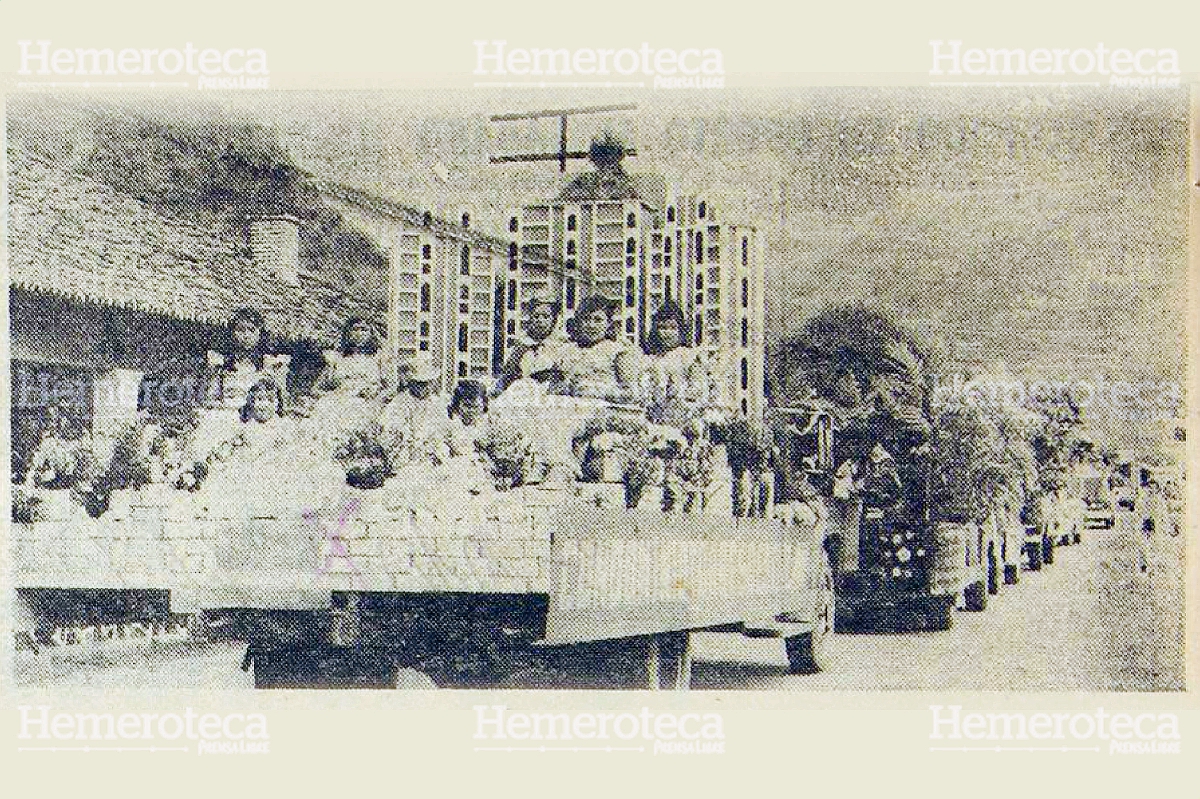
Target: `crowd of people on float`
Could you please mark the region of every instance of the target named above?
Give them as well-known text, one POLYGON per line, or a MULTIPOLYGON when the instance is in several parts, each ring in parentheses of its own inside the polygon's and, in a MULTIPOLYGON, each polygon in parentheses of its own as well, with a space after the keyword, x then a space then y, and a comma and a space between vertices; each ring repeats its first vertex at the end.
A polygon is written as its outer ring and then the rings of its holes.
MULTIPOLYGON (((425 354, 407 363, 391 364, 375 322, 358 316, 343 323, 336 347, 322 352, 323 367, 308 387, 296 390, 290 355, 274 351, 263 315, 250 308, 232 313, 219 345, 207 353, 206 392, 187 429, 168 434, 143 412, 135 449, 147 464, 145 481, 196 492, 202 485, 217 493, 240 494, 268 483, 339 481, 374 488, 393 478, 415 486, 433 481, 471 485, 488 477, 484 453, 516 463, 495 485, 560 479, 607 479, 584 461, 620 444, 622 425, 606 426, 605 415, 614 413, 646 428, 640 446, 658 437, 656 473, 648 478, 664 487, 664 508, 680 504, 703 456, 698 430, 715 394, 704 351, 691 345, 684 314, 670 301, 654 313, 645 349, 635 347, 619 334, 616 302, 595 294, 582 300, 569 320, 556 300, 534 299, 525 304, 524 336, 510 352, 494 382, 449 377, 425 354)), ((48 425, 27 474, 28 488, 53 489, 83 480, 72 452, 91 448, 85 434, 69 435, 62 425, 48 425)))

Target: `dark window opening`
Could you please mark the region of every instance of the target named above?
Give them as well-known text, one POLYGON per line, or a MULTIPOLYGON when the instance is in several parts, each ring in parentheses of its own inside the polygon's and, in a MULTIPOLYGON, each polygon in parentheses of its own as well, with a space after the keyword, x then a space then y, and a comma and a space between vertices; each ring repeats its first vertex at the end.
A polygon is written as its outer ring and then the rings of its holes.
POLYGON ((423 312, 429 312, 431 308, 431 298, 430 285, 427 283, 422 283, 420 290, 420 310, 423 312))
POLYGON ((460 273, 463 275, 470 275, 470 246, 464 245, 461 250, 460 259, 460 273))
POLYGON ((577 227, 577 223, 576 216, 572 214, 568 215, 566 227, 568 231, 575 231, 577 227))

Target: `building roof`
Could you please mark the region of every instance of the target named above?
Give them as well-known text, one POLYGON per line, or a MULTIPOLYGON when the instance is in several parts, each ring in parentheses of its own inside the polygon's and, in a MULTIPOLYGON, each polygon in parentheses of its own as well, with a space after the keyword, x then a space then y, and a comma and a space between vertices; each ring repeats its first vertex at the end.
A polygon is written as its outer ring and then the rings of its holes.
MULTIPOLYGON (((513 241, 472 229, 418 208, 376 195, 358 188, 330 180, 314 180, 313 184, 328 197, 342 201, 382 216, 399 220, 408 226, 427 230, 432 234, 442 238, 457 239, 465 243, 485 249, 497 255, 507 256, 513 241)), ((560 259, 524 249, 521 254, 522 261, 528 265, 543 266, 554 272, 563 272, 565 268, 560 259)))
POLYGON ((384 297, 351 297, 312 272, 302 270, 298 285, 284 284, 253 261, 240 225, 187 220, 161 214, 133 197, 65 167, 38 158, 22 148, 19 141, 8 142, 8 262, 12 287, 49 293, 79 301, 134 309, 202 323, 224 324, 233 310, 246 305, 262 311, 272 332, 291 339, 333 340, 340 323, 350 315, 383 316, 384 297))

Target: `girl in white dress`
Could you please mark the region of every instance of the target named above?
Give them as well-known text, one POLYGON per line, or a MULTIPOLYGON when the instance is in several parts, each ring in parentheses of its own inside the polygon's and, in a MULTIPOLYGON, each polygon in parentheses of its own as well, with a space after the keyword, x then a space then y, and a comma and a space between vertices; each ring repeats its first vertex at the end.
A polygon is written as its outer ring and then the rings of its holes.
POLYGON ((667 301, 653 314, 640 381, 641 395, 647 406, 648 418, 653 422, 681 428, 700 418, 705 409, 709 372, 704 352, 701 348, 690 346, 690 337, 681 308, 672 301, 667 301))
POLYGON ((209 381, 205 407, 200 410, 189 448, 198 460, 203 460, 217 445, 235 435, 240 426, 239 415, 251 387, 264 378, 270 378, 280 385, 285 383, 289 356, 270 354, 269 338, 262 315, 256 310, 243 308, 234 312, 227 326, 226 340, 220 351, 208 351, 208 362, 213 371, 209 381))

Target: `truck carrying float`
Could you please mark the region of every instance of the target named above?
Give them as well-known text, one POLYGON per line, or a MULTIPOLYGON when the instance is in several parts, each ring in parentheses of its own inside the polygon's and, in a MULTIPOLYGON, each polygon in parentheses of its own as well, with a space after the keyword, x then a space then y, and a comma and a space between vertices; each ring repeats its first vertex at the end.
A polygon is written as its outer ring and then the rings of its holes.
POLYGON ((228 493, 230 486, 187 492, 156 483, 129 492, 96 519, 77 513, 13 524, 12 546, 19 626, 32 649, 58 631, 128 623, 162 631, 182 623, 200 637, 213 627, 247 646, 243 668, 252 669, 256 687, 388 687, 406 670, 418 670, 440 685, 503 685, 531 668, 571 671, 601 667, 614 686, 686 688, 690 672, 689 632, 707 630, 781 637, 792 671, 809 672, 826 667, 834 617, 833 583, 821 525, 733 515, 731 479, 718 473, 687 513, 663 511, 650 491, 631 503, 621 463, 609 464, 597 482, 559 481, 508 488, 470 487, 427 473, 419 491, 397 479, 376 490, 354 489, 338 478, 276 480, 278 489, 228 493))

